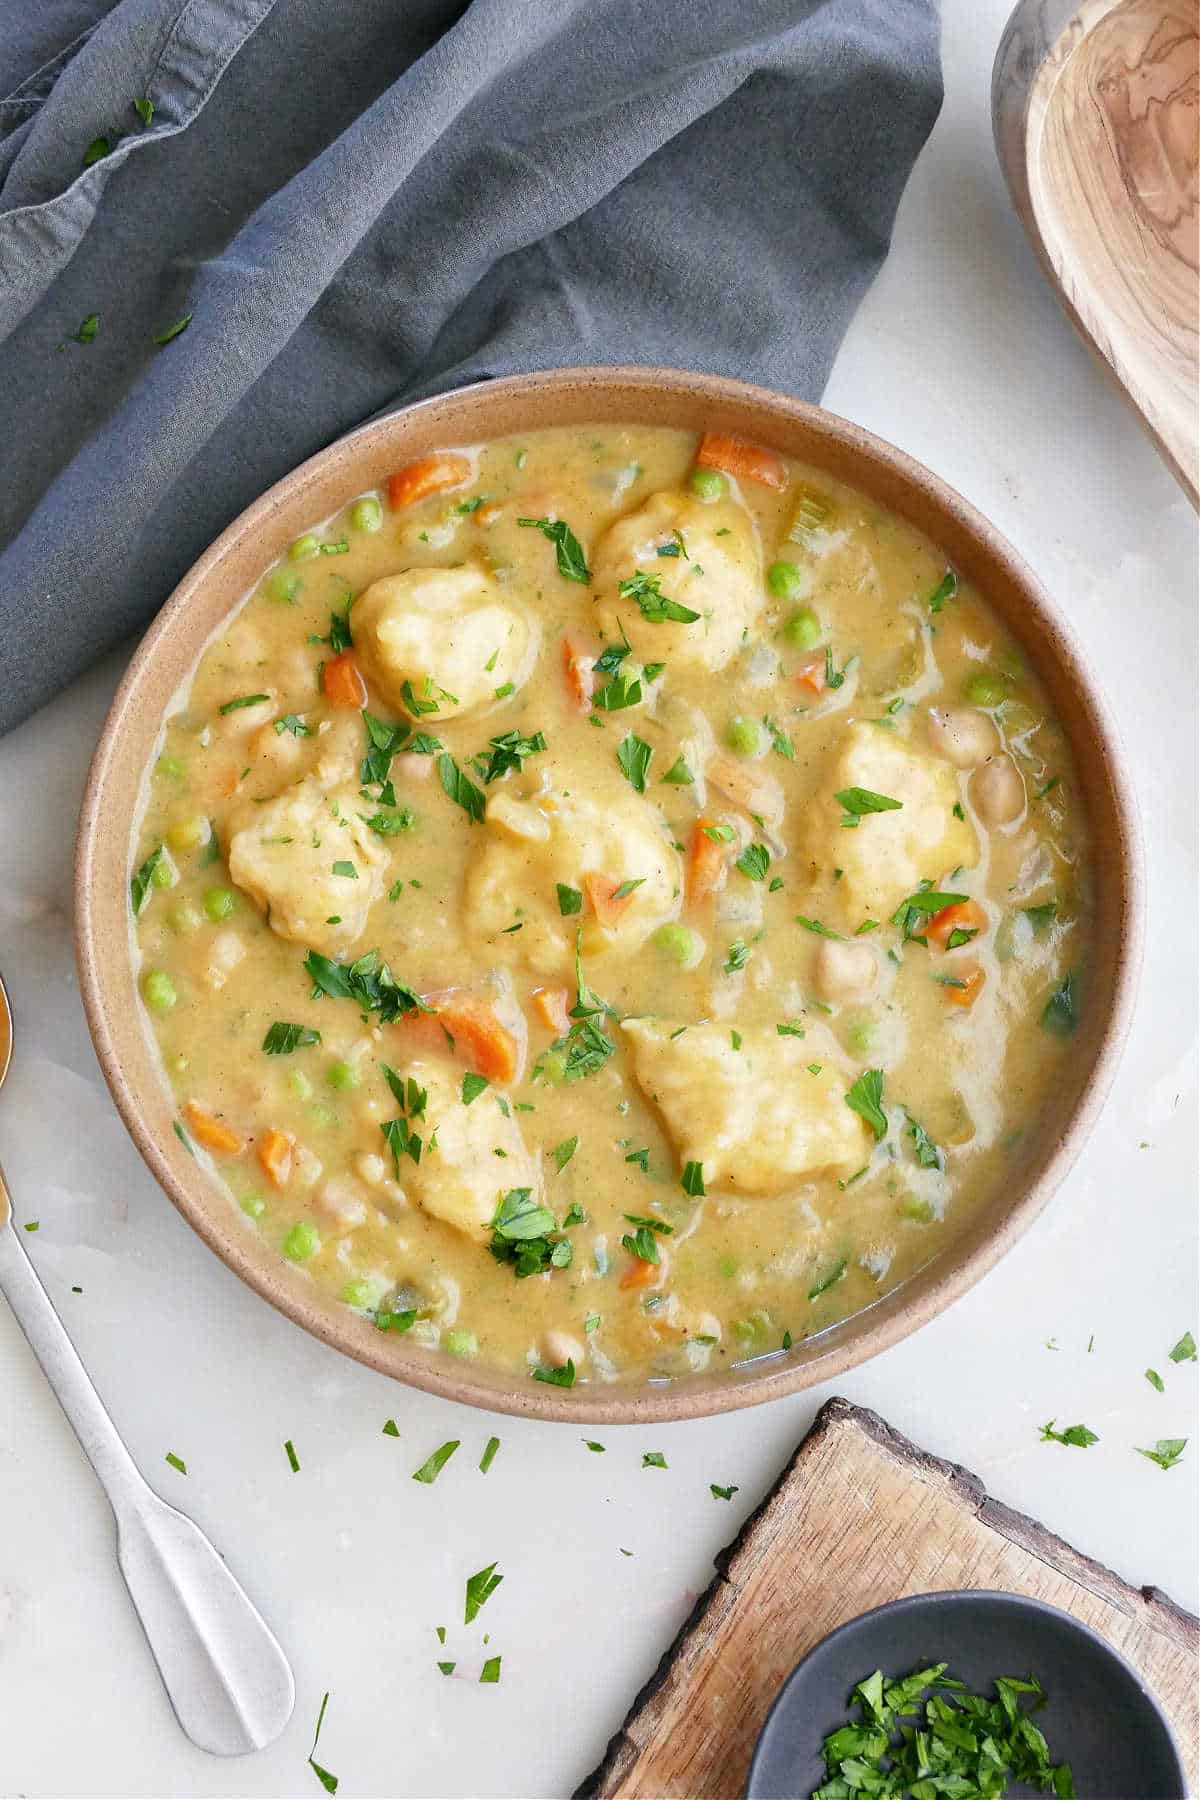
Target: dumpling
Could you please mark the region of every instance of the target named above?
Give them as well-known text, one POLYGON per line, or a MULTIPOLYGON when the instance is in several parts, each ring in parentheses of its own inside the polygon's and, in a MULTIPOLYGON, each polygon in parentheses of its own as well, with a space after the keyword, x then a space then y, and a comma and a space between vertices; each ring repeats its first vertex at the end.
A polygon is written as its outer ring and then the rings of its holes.
POLYGON ((493 1218, 503 1192, 518 1187, 538 1188, 538 1169, 513 1116, 505 1116, 491 1093, 480 1094, 468 1107, 461 1099, 461 1074, 449 1063, 418 1060, 404 1064, 403 1073, 426 1091, 427 1098, 422 1118, 424 1146, 419 1164, 403 1163, 401 1177, 406 1192, 425 1212, 485 1243, 482 1235, 493 1218), (431 1149, 429 1140, 436 1131, 436 1145, 431 1149))
POLYGON ((495 583, 478 567, 465 565, 454 568, 416 568, 376 581, 354 600, 351 617, 355 649, 366 675, 393 706, 415 716, 446 722, 494 702, 496 688, 511 684, 518 688, 527 676, 535 645, 528 619, 504 599, 495 583))
POLYGON ((565 792, 559 784, 523 800, 502 791, 489 799, 484 817, 489 833, 468 876, 466 913, 469 931, 495 955, 524 962, 542 974, 570 970, 578 928, 589 955, 613 948, 632 954, 658 926, 678 913, 683 884, 682 865, 659 812, 651 802, 614 782, 611 787, 592 785, 587 793, 565 792), (557 891, 560 884, 583 894, 581 912, 563 916, 557 891))
POLYGON ((684 667, 716 671, 726 666, 742 646, 744 634, 754 626, 765 602, 760 553, 752 522, 746 511, 731 499, 709 504, 677 492, 654 493, 639 510, 614 522, 596 548, 593 574, 600 629, 608 640, 618 640, 623 629, 638 661, 666 661, 674 674, 684 667), (693 622, 648 620, 636 598, 620 599, 618 585, 638 573, 658 579, 659 594, 701 615, 693 622), (686 555, 659 556, 663 545, 686 549, 686 555))
POLYGON ((847 729, 844 746, 824 790, 819 791, 809 810, 807 850, 814 865, 840 866, 843 872, 835 890, 846 923, 858 925, 864 916, 885 921, 924 878, 938 882, 954 868, 974 866, 979 857, 978 842, 973 826, 953 810, 959 799, 958 778, 952 766, 940 757, 914 747, 894 733, 865 722, 856 722, 847 729), (843 828, 836 793, 856 787, 900 801, 900 808, 863 815, 855 829, 843 828))
POLYGON ((865 1161, 871 1142, 862 1121, 844 1101, 848 1085, 838 1048, 827 1030, 817 1022, 807 1027, 805 1039, 779 1035, 772 1027, 750 1027, 741 1032, 741 1048, 735 1050, 727 1024, 693 1023, 680 1033, 675 1021, 627 1019, 621 1024, 631 1043, 636 1078, 645 1095, 658 1106, 682 1164, 700 1161, 706 1183, 749 1194, 771 1194, 820 1171, 852 1171, 865 1161))
POLYGON ((227 860, 233 881, 267 912, 270 927, 281 936, 332 955, 352 946, 365 929, 369 909, 381 893, 390 855, 363 819, 363 803, 356 786, 347 786, 328 791, 308 777, 265 804, 242 806, 233 813, 227 860))

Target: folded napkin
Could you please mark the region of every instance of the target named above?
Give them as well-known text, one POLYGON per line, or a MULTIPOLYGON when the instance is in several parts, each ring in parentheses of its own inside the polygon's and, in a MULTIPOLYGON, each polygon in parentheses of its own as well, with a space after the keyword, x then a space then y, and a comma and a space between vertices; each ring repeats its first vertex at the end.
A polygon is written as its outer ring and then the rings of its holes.
POLYGON ((885 255, 899 195, 941 101, 935 0, 469 0, 59 0, 51 7, 9 5, 0 43, 0 635, 0 731, 12 726, 153 613, 195 557, 240 510, 295 464, 375 413, 465 381, 569 363, 658 363, 733 374, 816 399, 853 310, 885 255))

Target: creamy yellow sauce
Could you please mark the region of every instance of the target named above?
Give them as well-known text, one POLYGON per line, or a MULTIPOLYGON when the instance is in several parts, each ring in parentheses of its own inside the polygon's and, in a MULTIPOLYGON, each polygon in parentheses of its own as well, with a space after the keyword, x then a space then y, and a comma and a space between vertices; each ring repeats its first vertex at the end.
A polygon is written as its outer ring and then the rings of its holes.
POLYGON ((1035 679, 989 609, 918 532, 818 472, 775 462, 739 476, 699 467, 693 434, 612 426, 540 431, 455 452, 427 498, 360 496, 289 548, 208 646, 165 728, 131 850, 141 994, 180 1113, 178 1131, 256 1230, 320 1286, 411 1342, 563 1384, 667 1377, 780 1352, 875 1301, 944 1248, 1000 1186, 1069 1049, 1088 934, 1088 854, 1068 747, 1035 679))

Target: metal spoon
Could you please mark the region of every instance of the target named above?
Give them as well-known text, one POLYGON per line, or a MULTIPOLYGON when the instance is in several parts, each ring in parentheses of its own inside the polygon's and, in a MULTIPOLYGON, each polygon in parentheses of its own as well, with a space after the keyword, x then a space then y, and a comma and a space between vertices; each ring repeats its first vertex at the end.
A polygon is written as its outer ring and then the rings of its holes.
MULTIPOLYGON (((292 1672, 279 1643, 199 1527, 152 1492, 131 1459, 32 1266, 12 1224, 10 1199, 0 1168, 0 1286, 109 1499, 116 1520, 118 1561, 180 1726, 197 1746, 218 1755, 239 1755, 267 1746, 280 1734, 292 1714, 295 1694, 292 1672)), ((7 1074, 12 1052, 12 1016, 6 989, 0 977, 0 1086, 7 1074)))

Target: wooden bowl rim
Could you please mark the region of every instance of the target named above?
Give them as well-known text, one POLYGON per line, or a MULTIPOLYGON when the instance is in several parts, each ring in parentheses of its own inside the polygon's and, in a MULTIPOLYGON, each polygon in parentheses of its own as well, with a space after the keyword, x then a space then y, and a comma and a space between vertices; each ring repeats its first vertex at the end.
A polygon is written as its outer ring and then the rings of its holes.
MULTIPOLYGON (((150 1171, 194 1230, 238 1276, 296 1324, 367 1365, 423 1390, 488 1410, 566 1422, 636 1424, 704 1416, 774 1399, 824 1382, 888 1348, 938 1314, 980 1280, 1036 1218, 1077 1156, 1111 1086, 1133 1011, 1143 941, 1144 878, 1136 802, 1114 723, 1071 630, 1030 569, 996 528, 935 474, 862 427, 805 402, 729 378, 669 368, 604 366, 548 370, 460 387, 372 420, 302 463, 236 518, 184 576, 143 637, 116 692, 91 763, 79 818, 75 871, 76 956, 84 1007, 97 1058, 119 1114, 150 1171), (129 945, 127 883, 136 792, 113 768, 130 717, 154 715, 158 732, 171 692, 154 688, 155 658, 177 635, 188 637, 188 607, 235 549, 286 509, 300 518, 307 495, 343 474, 341 505, 355 494, 351 474, 364 455, 396 442, 408 453, 489 437, 489 418, 514 403, 530 430, 558 422, 590 423, 585 403, 598 401, 609 422, 675 424, 689 407, 718 426, 770 442, 778 424, 784 452, 837 473, 916 522, 957 564, 970 563, 1017 594, 1043 676, 1052 675, 1080 715, 1071 743, 1082 770, 1090 761, 1100 769, 1106 833, 1116 852, 1103 871, 1110 923, 1104 971, 1108 1003, 1092 1023, 1090 1068, 1080 1068, 1071 1100, 1050 1120, 1037 1153, 997 1220, 978 1218, 947 1248, 868 1309, 781 1354, 668 1382, 559 1389, 491 1368, 480 1369, 386 1334, 329 1298, 260 1240, 166 1127, 154 1129, 126 1071, 126 1056, 142 1033, 131 954, 119 955, 118 907, 129 945), (122 820, 123 874, 119 896, 99 887, 98 864, 117 855, 108 821, 122 820)), ((243 587, 221 616, 241 603, 243 587)))

